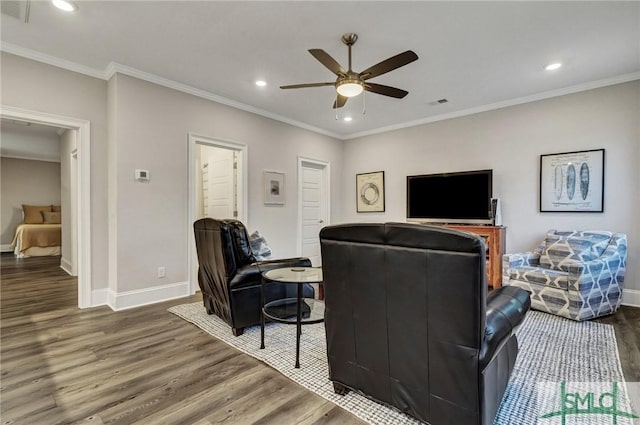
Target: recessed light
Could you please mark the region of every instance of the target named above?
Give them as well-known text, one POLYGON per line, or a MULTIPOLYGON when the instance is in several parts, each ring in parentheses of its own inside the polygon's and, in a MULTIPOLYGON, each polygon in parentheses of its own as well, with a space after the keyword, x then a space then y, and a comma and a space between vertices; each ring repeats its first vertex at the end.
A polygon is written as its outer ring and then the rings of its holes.
POLYGON ((556 63, 552 63, 546 66, 545 69, 550 71, 553 70, 559 69, 562 65, 563 64, 558 62, 556 63))
POLYGON ((353 118, 349 116, 347 116, 342 119, 346 122, 348 122, 352 121, 353 118))
POLYGON ((255 81, 256 86, 263 87, 267 85, 266 81, 260 80, 256 80, 258 81, 255 81))
POLYGON ((57 8, 66 12, 71 12, 75 11, 79 8, 78 7, 74 2, 67 0, 52 0, 52 4, 57 8))

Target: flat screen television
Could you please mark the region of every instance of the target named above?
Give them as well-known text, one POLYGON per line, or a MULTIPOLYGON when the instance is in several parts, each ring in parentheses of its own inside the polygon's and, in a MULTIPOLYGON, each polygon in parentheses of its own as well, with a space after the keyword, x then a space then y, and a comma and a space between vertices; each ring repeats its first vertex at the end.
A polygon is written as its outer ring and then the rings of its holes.
POLYGON ((407 221, 447 223, 478 224, 493 224, 491 209, 492 187, 492 170, 478 170, 473 171, 407 176, 407 221))

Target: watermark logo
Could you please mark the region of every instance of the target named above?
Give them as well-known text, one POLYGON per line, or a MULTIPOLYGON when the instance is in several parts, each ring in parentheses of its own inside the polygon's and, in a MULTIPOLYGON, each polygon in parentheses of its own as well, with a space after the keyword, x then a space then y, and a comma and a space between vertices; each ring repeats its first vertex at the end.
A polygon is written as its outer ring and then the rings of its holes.
MULTIPOLYGON (((640 423, 640 416, 633 411, 634 390, 638 390, 640 383, 606 382, 568 382, 564 381, 559 383, 555 382, 546 382, 538 384, 538 397, 542 404, 542 413, 539 417, 539 423, 546 425, 559 424, 563 425, 578 424, 607 424, 616 425, 640 423)), ((635 398, 636 405, 640 400, 635 398)))

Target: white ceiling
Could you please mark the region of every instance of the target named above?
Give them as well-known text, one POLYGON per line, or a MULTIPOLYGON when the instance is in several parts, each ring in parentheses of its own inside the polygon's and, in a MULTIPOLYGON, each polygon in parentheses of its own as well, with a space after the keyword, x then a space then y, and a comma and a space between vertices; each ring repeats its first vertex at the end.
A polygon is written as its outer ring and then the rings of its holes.
POLYGON ((375 2, 289 2, 103 1, 79 2, 79 10, 71 15, 58 11, 47 1, 31 2, 29 23, 3 13, 1 35, 3 50, 56 63, 106 77, 111 62, 124 66, 115 69, 153 79, 159 77, 203 91, 205 96, 341 138, 345 138, 469 113, 640 78, 640 1, 565 2, 405 2, 397 1, 375 2), (322 48, 346 68, 348 51, 339 39, 345 32, 356 32, 360 37, 353 50, 353 69, 359 71, 405 50, 415 50, 420 60, 370 81, 406 89, 410 94, 402 100, 367 93, 366 115, 362 115, 362 98, 351 99, 339 113, 353 115, 353 122, 338 121, 331 106, 336 94, 332 87, 280 90, 279 85, 331 81, 336 78, 306 51, 311 48, 322 48), (558 60, 565 65, 555 72, 545 71, 544 66, 558 60), (268 86, 260 89, 253 84, 256 79, 266 79, 268 86), (434 106, 431 102, 445 97, 450 102, 434 106))
POLYGON ((47 161, 60 162, 60 147, 59 136, 65 130, 56 127, 24 122, 2 118, 0 125, 0 156, 4 157, 47 161))

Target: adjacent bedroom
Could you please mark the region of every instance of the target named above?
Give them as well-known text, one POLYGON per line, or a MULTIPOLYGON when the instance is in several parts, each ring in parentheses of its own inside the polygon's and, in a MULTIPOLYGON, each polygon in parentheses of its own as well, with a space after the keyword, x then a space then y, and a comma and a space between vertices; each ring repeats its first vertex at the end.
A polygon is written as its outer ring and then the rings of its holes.
POLYGON ((75 236, 72 213, 75 205, 75 183, 72 178, 72 169, 75 165, 74 153, 76 136, 75 131, 20 121, 3 119, 1 125, 0 171, 1 175, 0 191, 1 199, 1 247, 3 256, 13 255, 16 260, 34 257, 60 257, 60 267, 70 275, 77 275, 76 267, 75 236))

